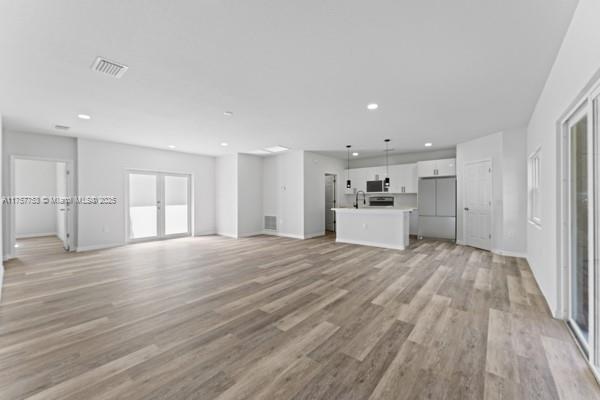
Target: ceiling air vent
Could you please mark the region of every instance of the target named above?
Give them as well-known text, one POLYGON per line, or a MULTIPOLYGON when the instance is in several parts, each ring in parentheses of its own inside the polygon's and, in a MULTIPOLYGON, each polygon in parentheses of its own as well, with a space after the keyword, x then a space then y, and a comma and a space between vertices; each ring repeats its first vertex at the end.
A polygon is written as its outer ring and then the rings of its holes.
POLYGON ((92 70, 115 78, 121 78, 128 69, 128 67, 122 64, 106 59, 102 57, 97 57, 91 67, 92 70))
POLYGON ((61 125, 55 125, 55 129, 60 130, 67 130, 71 128, 69 126, 61 125))

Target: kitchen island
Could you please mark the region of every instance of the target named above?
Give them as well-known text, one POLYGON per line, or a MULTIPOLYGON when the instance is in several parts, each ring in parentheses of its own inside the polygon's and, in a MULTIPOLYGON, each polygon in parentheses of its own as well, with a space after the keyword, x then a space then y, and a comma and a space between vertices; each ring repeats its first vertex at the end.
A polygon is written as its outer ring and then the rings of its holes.
POLYGON ((408 246, 409 242, 409 219, 412 208, 401 209, 399 208, 333 208, 332 210, 336 212, 336 242, 348 243, 402 250, 408 246))

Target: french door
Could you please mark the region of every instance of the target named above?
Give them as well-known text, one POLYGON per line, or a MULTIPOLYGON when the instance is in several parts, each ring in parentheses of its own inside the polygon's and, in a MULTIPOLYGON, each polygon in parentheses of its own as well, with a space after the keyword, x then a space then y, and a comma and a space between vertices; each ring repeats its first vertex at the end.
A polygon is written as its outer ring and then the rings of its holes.
POLYGON ((191 218, 190 175, 132 171, 128 173, 128 214, 127 218, 128 238, 130 242, 191 235, 191 218))
MULTIPOLYGON (((567 322, 589 362, 597 372, 600 365, 600 276, 598 272, 600 249, 600 179, 600 166, 599 151, 600 135, 598 121, 600 116, 599 112, 600 90, 589 92, 574 112, 563 122, 563 199, 564 203, 563 214, 563 235, 564 261, 566 268, 563 281, 565 310, 567 322)), ((595 375, 600 379, 600 373, 595 375)))

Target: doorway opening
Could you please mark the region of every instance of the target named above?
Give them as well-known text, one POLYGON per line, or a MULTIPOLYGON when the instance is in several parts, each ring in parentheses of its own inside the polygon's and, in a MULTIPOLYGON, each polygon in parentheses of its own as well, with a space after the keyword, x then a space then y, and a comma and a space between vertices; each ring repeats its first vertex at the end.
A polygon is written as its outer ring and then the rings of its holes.
POLYGON ((191 182, 190 175, 139 171, 129 171, 127 178, 128 190, 127 225, 128 229, 127 236, 129 242, 143 241, 178 237, 191 235, 191 182))
POLYGON ((8 258, 17 257, 28 254, 40 247, 46 248, 50 251, 70 251, 72 247, 72 213, 73 205, 70 199, 71 187, 71 161, 21 157, 12 156, 10 164, 11 168, 10 190, 9 221, 10 230, 9 237, 10 248, 8 258))
POLYGON ((336 213, 332 209, 337 207, 337 176, 334 174, 330 174, 326 173, 325 176, 325 229, 326 233, 336 233, 336 213))

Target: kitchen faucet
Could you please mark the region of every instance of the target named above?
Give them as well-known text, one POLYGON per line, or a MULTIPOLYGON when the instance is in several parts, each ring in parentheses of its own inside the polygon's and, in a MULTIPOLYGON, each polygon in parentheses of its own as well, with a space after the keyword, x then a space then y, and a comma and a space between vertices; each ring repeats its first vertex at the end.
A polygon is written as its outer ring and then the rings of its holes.
POLYGON ((358 198, 360 193, 364 194, 363 195, 363 205, 366 205, 366 194, 364 191, 360 190, 356 192, 356 200, 355 198, 354 208, 358 209, 359 207, 358 198))

